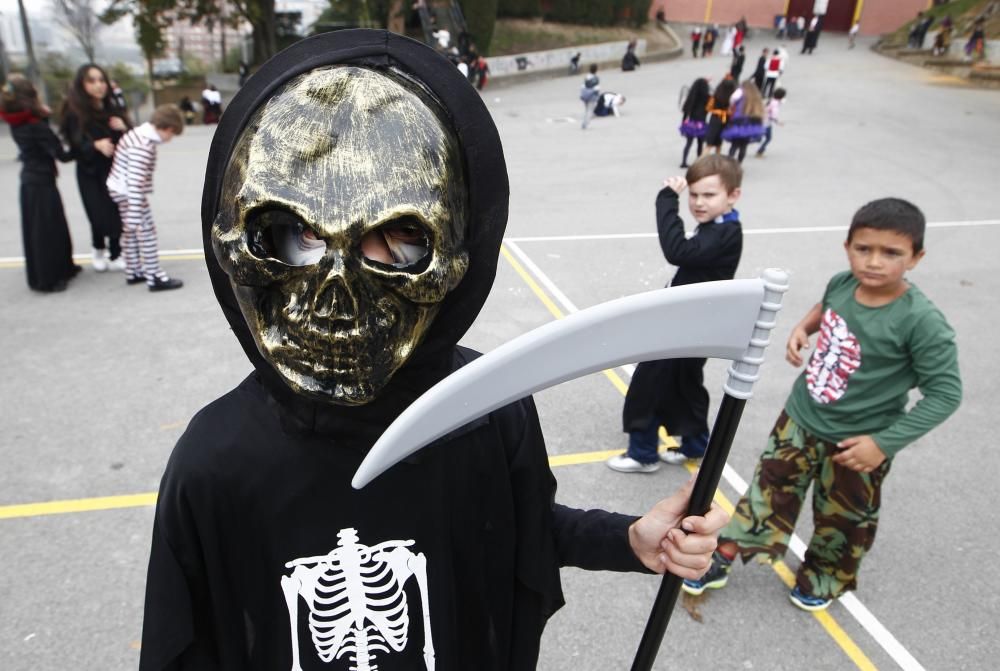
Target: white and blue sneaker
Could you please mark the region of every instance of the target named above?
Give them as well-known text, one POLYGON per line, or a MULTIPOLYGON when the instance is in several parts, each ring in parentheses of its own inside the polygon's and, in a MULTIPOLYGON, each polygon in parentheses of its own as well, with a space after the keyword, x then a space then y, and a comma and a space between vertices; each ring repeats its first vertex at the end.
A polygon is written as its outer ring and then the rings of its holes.
POLYGON ((700 595, 707 589, 720 589, 726 585, 731 569, 731 562, 717 551, 712 554, 712 563, 708 570, 701 578, 693 580, 685 579, 682 584, 683 591, 691 595, 696 596, 700 595))
POLYGON ((789 598, 793 605, 803 610, 811 612, 820 611, 827 609, 831 603, 833 599, 826 599, 806 594, 799 590, 797 585, 789 592, 789 598))

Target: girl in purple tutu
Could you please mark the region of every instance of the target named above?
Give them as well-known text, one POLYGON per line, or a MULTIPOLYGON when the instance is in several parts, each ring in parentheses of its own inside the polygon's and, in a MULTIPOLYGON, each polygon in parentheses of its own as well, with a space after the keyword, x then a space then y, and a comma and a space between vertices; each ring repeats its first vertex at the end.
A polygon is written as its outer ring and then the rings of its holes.
POLYGON ((729 156, 735 158, 742 163, 746 155, 748 144, 752 142, 759 142, 764 136, 764 104, 760 91, 752 81, 746 80, 730 99, 730 115, 729 122, 723 130, 721 135, 723 139, 730 142, 729 156))
POLYGON ((716 87, 707 106, 705 141, 706 151, 713 150, 717 154, 721 152, 722 138, 722 133, 728 121, 730 110, 730 100, 736 89, 736 83, 727 75, 716 87))
POLYGON ((686 140, 682 156, 681 168, 687 168, 689 151, 693 143, 697 140, 697 152, 696 157, 702 153, 706 128, 707 107, 710 97, 710 88, 706 78, 698 78, 694 82, 688 92, 682 108, 683 118, 679 131, 686 140))

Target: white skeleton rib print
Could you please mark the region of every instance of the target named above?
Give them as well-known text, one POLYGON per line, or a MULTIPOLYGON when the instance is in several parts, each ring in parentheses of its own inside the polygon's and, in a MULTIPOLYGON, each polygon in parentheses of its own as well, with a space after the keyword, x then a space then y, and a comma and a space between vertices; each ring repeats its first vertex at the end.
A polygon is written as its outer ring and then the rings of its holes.
POLYGON ((851 333, 845 320, 829 307, 823 314, 815 350, 807 366, 806 375, 807 388, 811 397, 820 404, 828 404, 837 401, 846 393, 850 376, 861 366, 861 346, 855 335, 851 333))
POLYGON ((415 554, 406 548, 414 544, 413 540, 391 540, 372 546, 360 544, 354 527, 338 531, 338 547, 325 555, 295 559, 284 564, 292 573, 281 577, 281 584, 289 614, 293 657, 291 671, 302 671, 299 646, 298 605, 300 596, 309 608, 308 625, 317 655, 325 664, 349 654, 351 662, 350 671, 377 671, 378 667, 374 662, 377 653, 400 652, 408 644, 409 610, 404 585, 412 575, 416 578, 422 604, 424 637, 423 656, 427 671, 433 671, 435 667, 428 598, 426 559, 423 553, 415 554))

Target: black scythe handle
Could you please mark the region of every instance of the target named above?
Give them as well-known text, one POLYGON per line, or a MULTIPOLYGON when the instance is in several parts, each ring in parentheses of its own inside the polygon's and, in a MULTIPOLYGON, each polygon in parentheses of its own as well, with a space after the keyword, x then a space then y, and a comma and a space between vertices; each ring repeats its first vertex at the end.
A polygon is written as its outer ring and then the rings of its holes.
MULTIPOLYGON (((704 515, 709 510, 724 469, 746 401, 725 394, 722 399, 705 454, 691 494, 687 515, 704 515)), ((667 572, 663 577, 632 666, 632 671, 651 671, 680 590, 682 579, 667 572)))

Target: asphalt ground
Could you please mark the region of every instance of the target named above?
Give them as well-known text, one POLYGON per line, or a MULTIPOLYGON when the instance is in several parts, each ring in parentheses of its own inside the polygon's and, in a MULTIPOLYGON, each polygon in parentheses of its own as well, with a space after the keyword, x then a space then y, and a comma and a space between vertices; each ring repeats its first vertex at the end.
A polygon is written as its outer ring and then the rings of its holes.
MULTIPOLYGON (((859 590, 818 617, 791 607, 779 567, 737 566, 726 589, 677 605, 656 669, 992 669, 1000 649, 994 634, 1000 602, 994 559, 1000 550, 995 494, 1000 455, 993 447, 997 369, 993 335, 999 331, 997 257, 1000 246, 1000 96, 879 56, 825 34, 814 56, 792 54, 783 82, 790 94, 766 159, 748 158, 740 208, 747 238, 738 277, 754 277, 763 267, 786 267, 793 277, 767 363, 740 425, 720 499, 737 501, 739 480, 747 480, 797 371, 782 361, 781 348, 793 323, 818 299, 829 276, 847 266, 841 245, 852 212, 870 199, 895 194, 920 205, 930 222, 926 257, 910 278, 942 308, 958 333, 966 400, 951 420, 901 453, 885 486, 880 534, 861 571, 859 590)), ((211 128, 194 127, 161 149, 152 201, 167 272, 186 281, 183 290, 157 295, 89 268, 62 294, 38 295, 26 289, 21 261, 15 149, 7 134, 0 139, 0 345, 5 353, 0 391, 0 669, 133 669, 137 661, 153 498, 168 453, 194 412, 238 383, 250 368, 217 307, 200 256, 199 201, 211 128)), ((596 119, 585 133, 579 129, 578 77, 540 81, 484 93, 503 136, 511 183, 509 236, 492 295, 464 344, 486 350, 575 309, 662 286, 672 273, 661 257, 654 235, 653 201, 662 179, 679 171, 678 90, 697 76, 722 77, 727 58, 648 64, 635 73, 601 72, 602 86, 628 96, 621 119, 596 119)), ((560 502, 640 513, 689 477, 685 468, 665 466, 653 475, 623 475, 603 467, 604 453, 625 447, 620 420, 624 370, 571 381, 536 395, 559 486, 560 502)), ((650 576, 563 571, 567 606, 552 618, 543 641, 540 669, 583 671, 629 668, 658 582, 650 576)), ((59 180, 78 253, 89 252, 89 235, 70 165, 59 180)), ((717 403, 727 364, 713 360, 706 369, 709 388, 717 403)), ((806 509, 797 530, 807 540, 812 524, 806 509)), ((748 44, 748 71, 765 42, 748 44)), ((790 551, 786 565, 793 571, 799 560, 790 551)))

